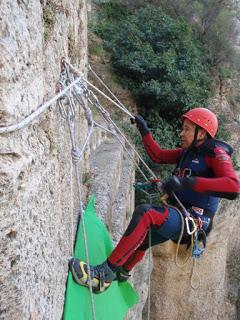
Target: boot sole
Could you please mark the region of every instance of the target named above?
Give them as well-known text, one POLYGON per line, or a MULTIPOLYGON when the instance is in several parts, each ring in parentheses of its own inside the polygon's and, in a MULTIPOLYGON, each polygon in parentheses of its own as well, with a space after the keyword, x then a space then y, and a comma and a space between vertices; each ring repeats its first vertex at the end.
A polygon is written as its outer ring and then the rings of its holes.
MULTIPOLYGON (((84 264, 85 266, 87 265, 83 262, 80 262, 79 269, 83 276, 81 277, 86 280, 81 280, 79 277, 78 273, 75 271, 74 267, 74 263, 70 264, 70 268, 73 276, 74 281, 78 284, 82 286, 87 287, 89 290, 89 277, 87 273, 86 273, 84 269, 84 264)), ((90 279, 92 287, 93 292, 96 293, 101 293, 105 291, 110 287, 111 283, 111 282, 109 283, 105 282, 103 288, 102 286, 102 290, 100 289, 99 288, 100 280, 96 278, 92 278, 94 279, 90 279)))

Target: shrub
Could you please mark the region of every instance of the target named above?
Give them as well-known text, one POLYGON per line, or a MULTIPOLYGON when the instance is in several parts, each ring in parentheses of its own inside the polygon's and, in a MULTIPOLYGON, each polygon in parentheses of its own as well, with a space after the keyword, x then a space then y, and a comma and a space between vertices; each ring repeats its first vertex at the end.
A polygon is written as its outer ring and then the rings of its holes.
POLYGON ((162 12, 158 7, 152 6, 148 6, 138 10, 134 13, 119 14, 118 19, 104 19, 99 25, 97 31, 100 36, 104 39, 105 46, 111 53, 113 66, 121 77, 121 81, 124 86, 129 88, 133 93, 140 109, 147 113, 154 111, 160 112, 163 117, 168 120, 178 116, 191 107, 195 105, 206 105, 206 102, 211 93, 211 89, 210 80, 206 66, 205 54, 203 49, 193 36, 191 31, 187 24, 181 19, 174 20, 162 12))

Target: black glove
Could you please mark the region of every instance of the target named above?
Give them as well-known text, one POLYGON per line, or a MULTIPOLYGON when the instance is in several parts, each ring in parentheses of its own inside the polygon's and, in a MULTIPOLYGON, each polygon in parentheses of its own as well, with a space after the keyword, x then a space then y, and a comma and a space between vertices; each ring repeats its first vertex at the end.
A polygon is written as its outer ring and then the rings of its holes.
POLYGON ((139 115, 135 115, 135 120, 134 118, 137 127, 139 131, 143 138, 146 134, 150 133, 150 129, 148 127, 146 122, 143 117, 139 115))
POLYGON ((195 178, 193 177, 187 177, 189 178, 182 177, 178 177, 174 175, 168 180, 168 181, 163 184, 163 189, 166 193, 170 195, 173 192, 178 191, 184 189, 192 189, 192 188, 195 184, 195 178))

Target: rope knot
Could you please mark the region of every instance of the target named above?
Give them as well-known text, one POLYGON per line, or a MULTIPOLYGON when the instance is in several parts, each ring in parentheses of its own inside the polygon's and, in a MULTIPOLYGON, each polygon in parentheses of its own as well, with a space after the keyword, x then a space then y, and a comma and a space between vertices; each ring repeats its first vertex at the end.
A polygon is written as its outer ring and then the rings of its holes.
POLYGON ((82 157, 82 153, 80 148, 78 147, 74 148, 73 147, 71 153, 72 159, 72 160, 75 164, 76 163, 80 161, 82 157))

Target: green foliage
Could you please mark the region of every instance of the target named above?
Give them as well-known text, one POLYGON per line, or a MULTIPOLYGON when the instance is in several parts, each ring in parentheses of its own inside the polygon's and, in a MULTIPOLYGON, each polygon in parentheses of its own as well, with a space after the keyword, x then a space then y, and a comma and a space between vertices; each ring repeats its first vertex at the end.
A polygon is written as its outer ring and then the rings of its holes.
POLYGON ((112 20, 116 20, 120 19, 124 17, 128 11, 127 7, 120 3, 116 0, 112 0, 114 1, 109 1, 101 4, 101 8, 99 17, 101 21, 102 20, 107 20, 111 19, 112 20))
POLYGON ((111 52, 113 66, 120 76, 122 83, 132 91, 141 110, 147 112, 158 111, 166 120, 178 116, 191 107, 195 105, 204 105, 211 92, 210 81, 205 63, 205 54, 199 43, 194 38, 187 24, 181 19, 175 20, 166 15, 157 7, 150 6, 137 10, 135 14, 119 15, 117 19, 113 19, 113 15, 108 21, 104 20, 98 27, 97 32, 105 41, 105 47, 111 52))
POLYGON ((232 78, 232 76, 233 72, 231 68, 225 65, 222 65, 218 67, 218 70, 220 79, 227 79, 232 78))
POLYGON ((231 42, 232 40, 230 35, 233 33, 233 17, 232 12, 227 9, 229 8, 222 8, 222 10, 219 9, 219 12, 214 20, 208 25, 204 31, 201 36, 204 44, 208 47, 209 56, 211 65, 218 68, 225 62, 231 62, 233 58, 234 54, 234 50, 231 42))
POLYGON ((152 132, 157 141, 158 141, 163 148, 175 148, 179 145, 180 141, 178 137, 179 135, 179 130, 181 123, 180 121, 176 121, 175 123, 171 123, 167 122, 164 118, 159 117, 158 113, 157 112, 153 112, 146 118, 149 127, 152 128, 152 132))
POLYGON ((91 55, 95 55, 99 57, 102 57, 103 56, 105 52, 102 44, 100 43, 101 44, 97 44, 94 46, 89 46, 89 52, 91 55))

